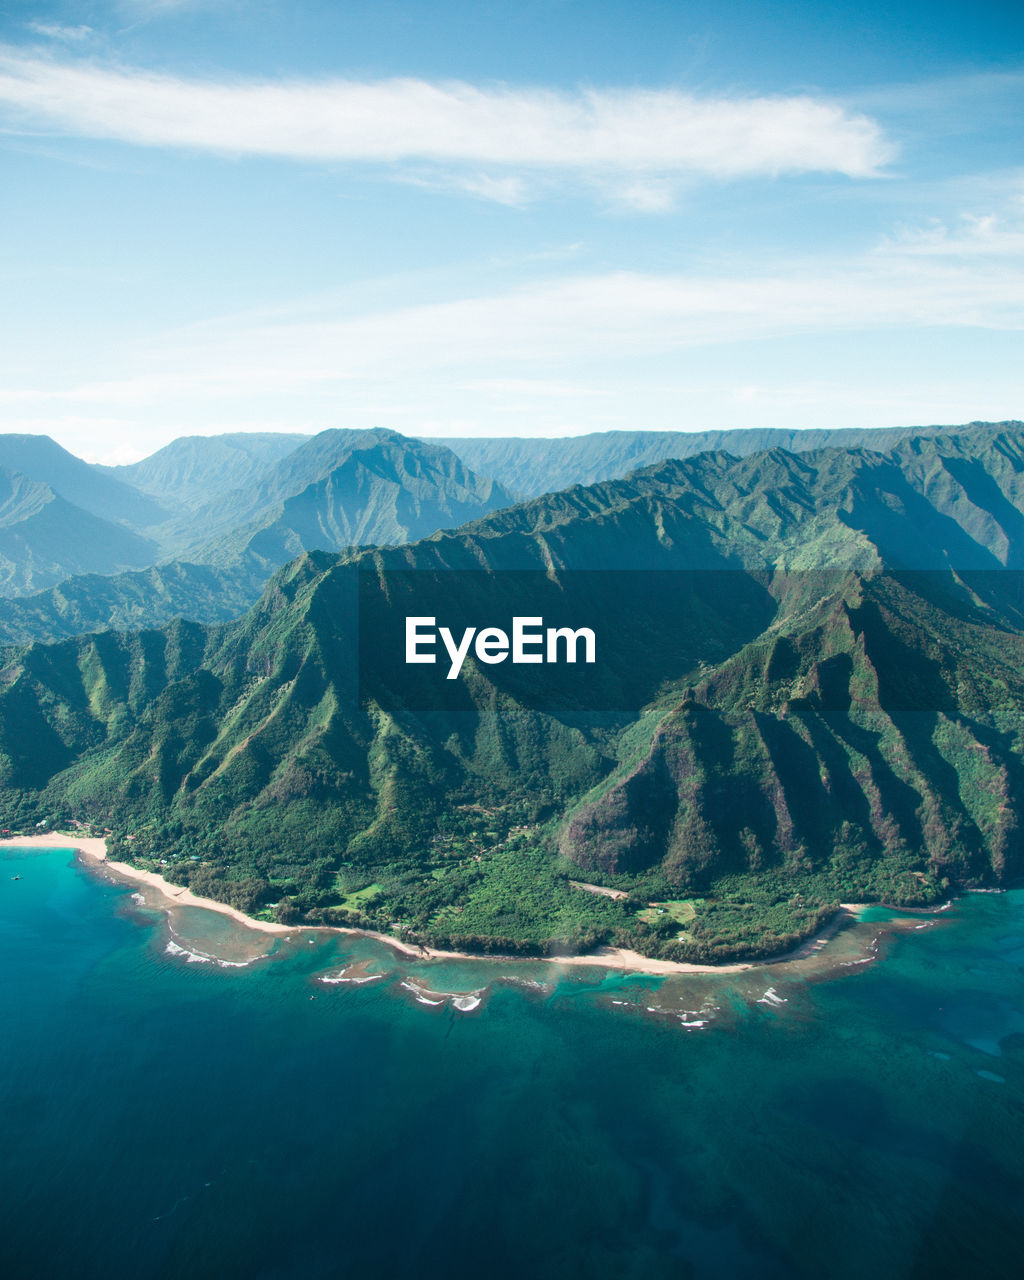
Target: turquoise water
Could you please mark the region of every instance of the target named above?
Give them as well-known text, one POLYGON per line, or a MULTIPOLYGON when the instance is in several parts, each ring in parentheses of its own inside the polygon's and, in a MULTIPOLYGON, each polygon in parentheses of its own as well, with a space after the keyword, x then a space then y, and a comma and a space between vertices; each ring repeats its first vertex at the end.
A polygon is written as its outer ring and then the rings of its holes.
POLYGON ((0 856, 2 1186, 0 1190, 0 1274, 6 1277, 571 1277, 660 1278, 1018 1276, 1024 1235, 1024 893, 969 896, 938 917, 873 917, 831 942, 815 963, 738 974, 651 979, 527 964, 508 972, 491 963, 401 964, 371 941, 297 931, 288 941, 249 933, 206 911, 181 912, 172 922, 76 864, 68 852, 6 851, 0 856))

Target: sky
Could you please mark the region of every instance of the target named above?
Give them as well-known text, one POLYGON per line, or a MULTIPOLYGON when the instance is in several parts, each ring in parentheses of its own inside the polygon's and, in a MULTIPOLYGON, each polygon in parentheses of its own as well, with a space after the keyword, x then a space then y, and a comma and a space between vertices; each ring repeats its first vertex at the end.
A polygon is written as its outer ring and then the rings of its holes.
POLYGON ((100 0, 0 3, 0 431, 45 433, 87 460, 132 462, 180 435, 381 426, 417 436, 568 435, 613 429, 826 428, 951 423, 1024 417, 1024 5, 1007 1, 824 3, 820 0, 518 0, 100 0))

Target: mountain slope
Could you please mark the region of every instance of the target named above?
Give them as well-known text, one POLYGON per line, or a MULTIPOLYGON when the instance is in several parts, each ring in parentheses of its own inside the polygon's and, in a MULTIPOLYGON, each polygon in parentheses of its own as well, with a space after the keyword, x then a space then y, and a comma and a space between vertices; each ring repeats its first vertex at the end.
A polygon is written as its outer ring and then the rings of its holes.
POLYGON ((861 900, 916 901, 946 886, 1015 878, 1024 870, 1017 834, 1024 795, 1021 730, 1024 636, 978 611, 965 610, 935 574, 852 576, 843 590, 822 593, 808 612, 778 617, 770 631, 698 681, 660 723, 645 754, 581 807, 561 831, 560 851, 589 874, 638 873, 656 867, 689 893, 704 891, 724 871, 736 875, 782 867, 804 883, 804 893, 821 883, 852 888, 861 900))
POLYGON ((232 491, 201 507, 170 534, 181 554, 205 563, 226 564, 250 555, 275 567, 305 550, 337 550, 349 545, 405 542, 507 505, 514 500, 502 487, 469 471, 452 452, 383 430, 359 431, 332 430, 318 434, 270 468, 257 485, 232 491))
POLYGON ((111 573, 150 562, 154 551, 153 543, 137 534, 80 509, 54 492, 48 485, 0 467, 0 596, 14 596, 48 587, 71 573, 111 573))
POLYGON ((327 431, 294 447, 289 437, 221 438, 179 441, 130 471, 148 485, 168 484, 181 502, 176 517, 148 530, 150 543, 126 532, 119 545, 110 531, 53 513, 43 518, 39 496, 7 494, 11 530, 18 510, 37 521, 30 529, 0 537, 0 555, 6 544, 8 593, 46 590, 46 594, 16 605, 0 603, 0 643, 57 638, 80 631, 122 626, 160 626, 175 615, 212 622, 235 616, 254 601, 271 573, 302 550, 333 550, 355 544, 402 542, 506 506, 513 498, 499 486, 468 471, 451 452, 383 431, 327 431), (154 568, 101 580, 94 575, 155 564, 154 568), (228 490, 240 475, 260 476, 258 483, 228 490), (61 543, 46 521, 67 530, 69 546, 61 543), (222 486, 219 497, 206 500, 213 484, 222 486))
POLYGON ((267 578, 263 571, 247 572, 241 565, 225 569, 174 561, 164 565, 115 574, 81 574, 62 580, 53 588, 0 602, 0 646, 24 645, 40 639, 52 640, 109 629, 150 628, 164 626, 178 617, 212 623, 228 621, 242 614, 259 596, 267 578))

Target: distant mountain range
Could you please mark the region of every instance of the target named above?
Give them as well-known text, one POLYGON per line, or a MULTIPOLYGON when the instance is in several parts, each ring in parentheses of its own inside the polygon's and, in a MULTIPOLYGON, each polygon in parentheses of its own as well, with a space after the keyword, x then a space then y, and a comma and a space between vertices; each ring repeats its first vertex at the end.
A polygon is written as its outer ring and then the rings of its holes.
POLYGON ((207 436, 180 437, 150 456, 133 464, 95 469, 155 499, 163 506, 202 506, 223 493, 257 483, 269 468, 310 439, 309 435, 247 432, 207 436))
POLYGON ((307 550, 330 550, 359 545, 384 545, 410 541, 512 503, 514 496, 497 483, 471 473, 449 449, 382 430, 350 431, 335 430, 322 433, 305 442, 266 469, 256 483, 232 489, 199 506, 180 522, 172 522, 163 533, 165 544, 177 547, 184 556, 206 563, 232 563, 253 557, 275 568, 307 550))
MULTIPOLYGON (((950 435, 906 436, 892 449, 828 448, 796 453, 777 448, 740 458, 719 451, 659 463, 618 479, 546 495, 401 546, 303 554, 273 576, 256 605, 234 623, 83 636, 23 648, 0 670, 0 815, 7 826, 66 816, 113 824, 127 853, 200 891, 277 918, 397 927, 424 941, 473 949, 534 951, 612 941, 666 957, 701 959, 772 953, 815 930, 839 899, 932 903, 954 887, 1008 883, 1024 871, 1019 834, 1024 784, 1024 428, 988 426, 950 435), (593 668, 497 665, 470 654, 459 680, 397 660, 405 617, 429 612, 463 625, 507 625, 516 614, 575 621, 596 631, 600 658, 593 668), (616 901, 573 886, 594 881, 627 894, 616 901)), ((411 475, 446 493, 429 511, 454 511, 464 491, 480 502, 503 498, 442 454, 408 452, 391 436, 374 444, 366 470, 358 447, 346 455, 361 482, 322 496, 314 479, 318 510, 368 486, 381 528, 415 529, 411 475)), ((272 470, 254 502, 283 508, 264 525, 275 548, 303 532, 272 470)), ((230 549, 245 560, 260 529, 230 549)), ((295 487, 317 471, 295 466, 295 487)))
POLYGON ((98 518, 139 531, 166 518, 163 504, 104 469, 87 463, 76 457, 47 436, 16 434, 0 434, 0 468, 47 486, 64 501, 98 518))
POLYGON ((161 626, 177 618, 201 619, 211 623, 229 621, 244 612, 260 595, 268 576, 264 570, 250 566, 234 566, 222 569, 172 560, 165 565, 114 574, 83 573, 64 580, 57 587, 16 598, 0 600, 0 645, 18 645, 113 629, 133 629, 161 626))
POLYGON ((508 505, 515 497, 500 485, 471 473, 450 450, 385 431, 336 431, 311 437, 233 436, 179 440, 140 464, 119 468, 91 468, 44 437, 0 437, 0 468, 6 459, 24 470, 0 470, 0 598, 0 643, 17 643, 115 626, 159 625, 178 615, 213 622, 235 616, 254 600, 272 572, 302 551, 406 542, 508 505))
POLYGON ((450 447, 473 471, 492 477, 525 497, 560 490, 575 484, 586 485, 623 476, 629 472, 669 458, 687 458, 705 452, 725 452, 737 458, 778 448, 791 452, 806 452, 826 447, 861 448, 885 452, 907 437, 966 432, 992 427, 1011 430, 1020 429, 1020 422, 974 423, 961 427, 948 426, 813 430, 777 429, 739 429, 708 431, 611 431, 557 439, 500 437, 468 438, 438 438, 432 442, 450 447))

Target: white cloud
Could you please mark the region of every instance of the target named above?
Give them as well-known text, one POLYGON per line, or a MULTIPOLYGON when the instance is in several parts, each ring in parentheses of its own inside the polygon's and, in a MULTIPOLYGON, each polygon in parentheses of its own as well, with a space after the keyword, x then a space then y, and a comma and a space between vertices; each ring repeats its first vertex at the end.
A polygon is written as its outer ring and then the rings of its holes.
POLYGON ((639 212, 656 213, 668 211, 676 204, 676 185, 663 179, 645 177, 640 179, 625 182, 609 190, 609 196, 612 202, 626 209, 639 212))
POLYGON ((822 172, 864 178, 877 176, 896 151, 875 121, 828 100, 811 96, 701 97, 675 90, 582 90, 571 92, 410 79, 219 83, 29 56, 10 48, 0 50, 0 98, 11 123, 73 135, 151 146, 199 149, 227 154, 273 156, 307 161, 470 166, 473 172, 454 175, 458 186, 510 204, 527 198, 521 179, 493 171, 505 167, 536 174, 574 173, 607 183, 616 176, 615 197, 637 209, 660 210, 672 203, 672 180, 694 175, 717 179, 822 172))
POLYGON ((138 447, 138 445, 125 442, 118 444, 95 456, 89 456, 86 460, 108 466, 116 466, 129 465, 139 461, 148 456, 146 450, 138 447))
POLYGON ((964 213, 953 226, 940 220, 934 220, 922 227, 904 227, 894 236, 886 240, 880 248, 881 253, 896 253, 917 256, 953 258, 1001 257, 1024 255, 1024 220, 1017 218, 1008 220, 995 214, 977 215, 964 213))
POLYGON ((527 185, 521 178, 514 176, 496 177, 480 176, 465 176, 457 179, 457 183, 466 191, 481 198, 514 207, 520 207, 528 202, 529 197, 527 185))
POLYGON ((540 193, 539 185, 528 181, 520 175, 497 176, 475 173, 449 172, 423 173, 405 172, 400 175, 400 180, 406 184, 431 190, 459 189, 477 198, 520 209, 533 202, 540 193))
POLYGON ((811 333, 938 327, 1024 330, 1024 262, 996 259, 965 264, 891 249, 868 253, 851 263, 807 261, 784 264, 775 272, 732 278, 709 275, 656 275, 625 271, 542 280, 493 294, 396 308, 380 313, 255 321, 230 317, 179 336, 177 362, 228 392, 237 380, 271 388, 371 379, 395 370, 445 376, 444 370, 495 381, 558 376, 582 362, 622 363, 698 346, 811 333))
POLYGON ((459 389, 485 393, 496 398, 521 397, 550 400, 555 399, 573 399, 596 397, 604 394, 601 390, 585 383, 533 378, 480 378, 460 385, 459 389))
POLYGON ((198 7, 212 7, 218 0, 116 0, 120 9, 131 15, 152 16, 157 16, 179 10, 198 7))
POLYGON ((52 23, 30 22, 26 26, 36 34, 51 39, 75 43, 83 41, 93 34, 93 27, 82 25, 70 26, 52 23))

